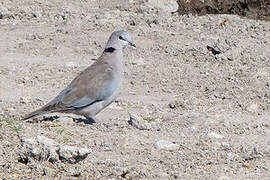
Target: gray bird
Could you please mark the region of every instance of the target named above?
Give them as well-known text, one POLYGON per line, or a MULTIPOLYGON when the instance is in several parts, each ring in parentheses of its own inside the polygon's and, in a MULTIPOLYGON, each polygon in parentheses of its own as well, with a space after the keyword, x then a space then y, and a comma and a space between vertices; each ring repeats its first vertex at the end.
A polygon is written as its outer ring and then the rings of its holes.
POLYGON ((83 116, 87 119, 91 119, 94 120, 94 116, 102 110, 109 105, 117 98, 123 79, 123 49, 128 45, 136 47, 131 38, 128 32, 121 30, 112 33, 101 56, 93 64, 83 71, 61 92, 51 101, 43 107, 29 114, 23 118, 24 120, 44 114, 49 113, 57 112, 66 113, 71 113, 83 116))

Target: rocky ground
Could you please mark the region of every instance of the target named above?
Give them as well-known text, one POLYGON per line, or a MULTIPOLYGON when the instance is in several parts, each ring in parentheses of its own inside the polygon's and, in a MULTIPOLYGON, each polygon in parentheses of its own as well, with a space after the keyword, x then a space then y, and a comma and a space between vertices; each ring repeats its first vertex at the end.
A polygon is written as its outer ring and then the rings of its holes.
POLYGON ((14 0, 0 2, 0 153, 0 179, 115 179, 216 179, 220 180, 239 179, 270 179, 270 22, 248 19, 234 15, 207 15, 203 16, 183 15, 176 13, 178 6, 175 1, 156 1, 96 0, 73 1, 51 0, 47 1, 14 0), (138 48, 129 48, 125 49, 125 82, 120 95, 116 102, 103 111, 97 116, 98 122, 93 124, 70 114, 52 114, 38 120, 22 121, 21 117, 48 102, 59 92, 81 71, 91 64, 99 57, 110 34, 119 29, 129 30, 138 48))

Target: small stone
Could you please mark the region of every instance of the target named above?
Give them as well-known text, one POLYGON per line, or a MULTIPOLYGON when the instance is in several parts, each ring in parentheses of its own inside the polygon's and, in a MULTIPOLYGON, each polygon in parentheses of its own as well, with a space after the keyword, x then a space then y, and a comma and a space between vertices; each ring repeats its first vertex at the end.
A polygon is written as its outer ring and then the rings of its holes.
POLYGON ((116 103, 112 103, 109 107, 108 105, 108 108, 116 110, 122 110, 122 107, 120 106, 116 103))
POLYGON ((220 180, 229 180, 231 179, 227 176, 221 176, 217 179, 220 180))
POLYGON ((176 108, 175 104, 171 103, 170 102, 169 106, 171 109, 175 109, 176 108))
POLYGON ((223 136, 214 132, 210 132, 209 134, 208 132, 208 136, 211 138, 222 139, 223 137, 223 136))
POLYGON ((183 133, 180 133, 181 138, 182 137, 186 137, 187 136, 183 133))
POLYGON ((65 63, 66 67, 76 67, 76 64, 74 62, 70 61, 71 62, 67 62, 66 65, 65 63))
POLYGON ((99 54, 97 50, 90 48, 88 50, 90 54, 95 55, 93 56, 97 56, 99 54))
POLYGON ((130 20, 129 23, 131 26, 135 26, 136 24, 134 20, 130 20))
POLYGON ((259 111, 260 107, 260 105, 259 104, 255 102, 256 103, 253 103, 249 104, 246 108, 247 111, 252 112, 254 113, 259 111))
POLYGON ((154 147, 159 150, 168 150, 170 151, 177 150, 179 147, 180 146, 169 141, 164 140, 160 140, 158 141, 154 144, 154 147))
POLYGON ((26 98, 22 97, 19 99, 19 102, 22 104, 28 104, 29 102, 26 98))
POLYGON ((30 81, 32 79, 28 76, 25 76, 23 79, 25 82, 30 81))
POLYGON ((215 56, 218 61, 224 61, 229 59, 223 54, 218 54, 215 56))
POLYGON ((141 117, 135 114, 130 114, 130 118, 129 123, 130 124, 134 127, 141 130, 150 130, 151 128, 151 124, 146 121, 141 117))
POLYGON ((132 62, 133 65, 144 66, 145 64, 144 59, 142 58, 135 58, 132 62))
POLYGON ((256 74, 255 76, 261 76, 259 77, 269 78, 270 76, 270 68, 266 68, 268 67, 260 69, 259 69, 256 74))
POLYGON ((41 102, 45 101, 41 98, 38 97, 34 99, 37 101, 41 102))
POLYGON ((69 117, 61 117, 56 120, 60 122, 60 123, 67 124, 73 124, 74 123, 73 118, 69 117))
POLYGON ((13 112, 17 110, 13 107, 9 107, 5 109, 8 110, 6 111, 13 112))
POLYGON ((42 169, 44 176, 51 177, 53 176, 56 170, 52 168, 48 167, 45 167, 42 169))

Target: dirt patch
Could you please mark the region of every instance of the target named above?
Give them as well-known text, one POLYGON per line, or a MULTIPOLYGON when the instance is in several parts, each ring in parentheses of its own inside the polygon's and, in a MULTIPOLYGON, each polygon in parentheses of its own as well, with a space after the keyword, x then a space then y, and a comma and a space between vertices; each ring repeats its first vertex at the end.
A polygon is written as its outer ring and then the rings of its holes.
POLYGON ((249 18, 263 20, 270 21, 270 1, 268 0, 221 0, 223 1, 217 0, 192 0, 188 1, 182 0, 177 0, 179 7, 178 11, 180 15, 191 13, 195 15, 217 14, 235 14, 249 18))

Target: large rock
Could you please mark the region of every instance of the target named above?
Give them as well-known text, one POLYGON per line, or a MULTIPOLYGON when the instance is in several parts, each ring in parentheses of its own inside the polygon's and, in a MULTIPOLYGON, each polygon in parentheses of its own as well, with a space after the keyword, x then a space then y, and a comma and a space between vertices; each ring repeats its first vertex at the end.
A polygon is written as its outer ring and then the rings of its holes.
POLYGON ((75 147, 73 146, 61 145, 57 143, 53 140, 43 136, 36 136, 38 137, 32 139, 24 138, 21 140, 22 144, 19 154, 22 161, 26 163, 34 159, 38 161, 42 161, 59 162, 59 161, 72 163, 76 163, 80 161, 85 159, 90 152, 91 152, 90 149, 75 147))

